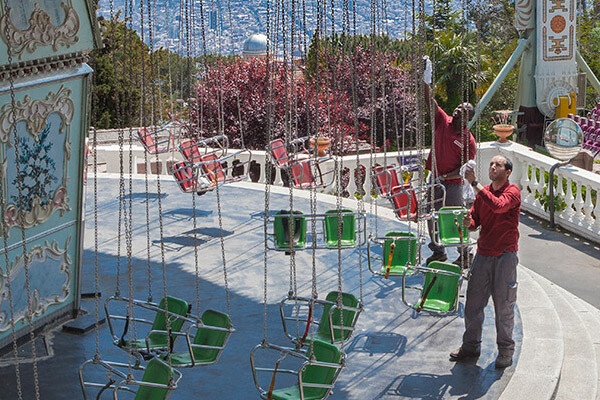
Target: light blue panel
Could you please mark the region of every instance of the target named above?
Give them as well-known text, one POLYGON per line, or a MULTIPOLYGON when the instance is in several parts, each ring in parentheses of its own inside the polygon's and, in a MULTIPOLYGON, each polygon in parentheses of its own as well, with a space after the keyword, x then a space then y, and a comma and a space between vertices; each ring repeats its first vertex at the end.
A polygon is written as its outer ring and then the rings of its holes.
MULTIPOLYGON (((76 239, 77 227, 73 225, 55 233, 50 237, 41 238, 28 244, 26 250, 30 262, 28 266, 30 303, 32 312, 34 316, 33 324, 42 319, 47 319, 54 314, 58 313, 63 314, 71 311, 75 286, 75 276, 73 272, 75 259, 73 255, 79 245, 76 239)), ((15 329, 25 332, 30 328, 24 314, 29 310, 26 283, 25 267, 23 261, 23 247, 17 247, 9 252, 10 280, 13 313, 16 322, 15 329)), ((10 300, 6 275, 0 280, 0 342, 11 333, 9 322, 11 314, 10 300)))
MULTIPOLYGON (((0 161, 6 164, 4 181, 0 183, 7 201, 7 216, 10 227, 7 243, 10 261, 13 308, 18 338, 28 333, 29 326, 23 318, 28 308, 25 272, 23 265, 22 228, 17 224, 16 211, 19 207, 14 147, 16 130, 22 186, 21 196, 26 218, 26 248, 28 257, 32 260, 29 270, 29 283, 34 309, 34 323, 36 327, 72 312, 78 305, 81 240, 81 215, 83 159, 82 153, 87 132, 87 110, 88 82, 91 70, 85 65, 55 73, 44 74, 15 80, 15 108, 11 101, 10 90, 0 84, 0 161), (16 113, 16 128, 7 132, 14 117, 16 113)), ((10 317, 6 276, 0 276, 0 347, 11 341, 11 333, 7 322, 10 317)), ((0 265, 5 269, 4 255, 0 253, 0 265)), ((0 242, 0 252, 5 244, 0 242)))
MULTIPOLYGON (((10 10, 9 17, 0 19, 0 64, 6 64, 7 56, 7 39, 11 44, 13 62, 28 61, 38 59, 91 50, 98 41, 93 39, 99 35, 98 29, 92 31, 92 24, 97 24, 95 17, 95 11, 88 0, 8 0, 8 6, 10 10), (8 39, 5 32, 7 27, 9 31, 8 39)), ((6 14, 2 9, 2 15, 6 14)), ((3 9, 3 2, 0 6, 3 9)))
MULTIPOLYGON (((47 118, 47 123, 37 140, 29 133, 26 121, 17 122, 18 143, 20 164, 19 173, 21 185, 21 201, 25 210, 31 211, 34 200, 39 198, 41 206, 46 206, 53 201, 53 196, 63 183, 65 154, 65 144, 67 140, 66 127, 58 113, 52 113, 47 118)), ((19 179, 16 168, 7 168, 7 192, 8 202, 16 205, 19 204, 19 179)), ((9 150, 6 155, 7 165, 16 167, 15 152, 9 150)))
MULTIPOLYGON (((86 105, 85 101, 88 75, 82 75, 70 77, 63 75, 50 79, 46 76, 36 76, 37 79, 26 82, 17 82, 15 93, 15 101, 30 111, 39 105, 48 110, 41 114, 47 118, 38 122, 36 127, 31 122, 33 118, 19 121, 16 125, 19 143, 20 167, 22 178, 22 197, 23 205, 28 214, 27 237, 39 235, 52 228, 61 226, 77 218, 82 174, 81 152, 86 135, 85 118, 82 113, 86 105)), ((9 213, 12 208, 18 208, 18 190, 14 148, 0 142, 0 160, 6 159, 6 180, 3 184, 8 202, 9 213)), ((12 223, 8 240, 9 246, 21 240, 20 228, 12 223)), ((0 105, 10 106, 10 93, 0 88, 0 105)), ((10 133, 10 144, 14 143, 14 133, 10 133)), ((4 114, 0 111, 0 124, 4 114)))

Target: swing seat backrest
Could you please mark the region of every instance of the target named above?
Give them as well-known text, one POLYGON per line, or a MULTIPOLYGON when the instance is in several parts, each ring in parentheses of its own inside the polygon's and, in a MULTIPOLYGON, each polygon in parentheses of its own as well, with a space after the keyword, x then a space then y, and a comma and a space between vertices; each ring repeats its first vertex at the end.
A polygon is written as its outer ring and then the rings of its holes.
MULTIPOLYGON (((196 333, 193 342, 194 345, 198 345, 218 347, 223 347, 230 332, 212 330, 207 328, 199 328, 196 333)), ((201 317, 202 323, 207 326, 227 329, 231 328, 231 321, 228 315, 214 310, 205 310, 201 317)), ((194 360, 199 363, 212 363, 217 360, 221 350, 214 349, 198 348, 193 348, 194 360)))
POLYGON ((430 291, 423 305, 424 310, 436 312, 448 312, 455 308, 458 298, 458 292, 460 277, 462 270, 461 266, 449 263, 435 261, 428 264, 428 268, 437 270, 441 270, 455 273, 457 275, 449 275, 440 273, 436 274, 430 271, 426 272, 423 287, 424 292, 430 284, 435 276, 438 276, 430 291))
POLYGON ((217 182, 221 182, 225 181, 226 175, 221 163, 219 159, 215 153, 209 153, 199 157, 198 161, 202 163, 202 170, 205 176, 213 183, 217 182))
MULTIPOLYGON (((355 216, 351 209, 342 209, 341 212, 342 228, 342 232, 340 244, 341 247, 356 246, 356 225, 355 216)), ((325 218, 325 228, 327 247, 332 247, 334 248, 338 246, 338 210, 327 210, 325 218)))
MULTIPOLYGON (((353 332, 353 328, 356 321, 356 317, 357 311, 353 310, 358 308, 359 302, 355 296, 349 293, 342 293, 342 303, 344 307, 343 316, 343 326, 349 329, 343 329, 343 337, 342 334, 342 329, 333 329, 334 336, 332 339, 330 326, 329 315, 332 305, 328 303, 324 305, 318 331, 318 335, 321 340, 325 340, 331 343, 335 343, 347 340, 353 332), (345 307, 350 307, 353 309, 346 309, 345 307)), ((332 317, 333 326, 341 326, 342 321, 341 318, 342 314, 338 308, 333 310, 332 317)), ((336 303, 338 298, 339 291, 331 291, 326 297, 326 301, 336 303)))
POLYGON ((374 169, 376 183, 380 193, 383 197, 387 197, 391 194, 392 188, 399 186, 399 182, 397 173, 394 165, 383 166, 378 165, 372 168, 374 169))
POLYGON ((391 187, 391 199, 394 210, 400 219, 413 219, 417 218, 417 210, 418 208, 416 192, 409 183, 403 185, 391 187))
MULTIPOLYGON (((319 400, 327 397, 331 389, 295 385, 295 386, 274 390, 272 394, 273 400, 301 400, 301 395, 300 390, 302 390, 304 400, 319 400)), ((310 384, 333 385, 338 374, 339 368, 313 365, 307 362, 300 373, 303 384, 310 384)), ((336 346, 319 340, 315 340, 311 343, 312 349, 307 349, 307 354, 313 353, 315 361, 340 365, 342 356, 342 351, 336 346)))
POLYGON ((295 214, 292 220, 293 242, 294 248, 304 248, 306 244, 306 220, 301 211, 295 211, 291 213, 285 210, 281 210, 275 215, 274 222, 275 243, 277 248, 282 249, 289 249, 290 243, 290 231, 289 227, 291 214, 295 214))
POLYGON ((195 191, 197 186, 197 180, 194 174, 194 169, 185 162, 181 161, 174 164, 173 167, 173 175, 180 187, 182 191, 187 192, 195 191))
POLYGON ((201 155, 197 144, 190 139, 182 140, 178 148, 184 159, 192 163, 196 163, 196 162, 200 161, 201 155))
POLYGON ((154 139, 148 129, 144 127, 144 128, 137 130, 137 134, 140 141, 149 153, 154 154, 164 152, 158 149, 156 143, 155 145, 154 139))
MULTIPOLYGON (((174 376, 174 371, 166 364, 155 359, 151 359, 148 363, 146 367, 142 378, 142 382, 147 383, 153 383, 167 386, 174 376)), ((166 399, 171 389, 146 386, 141 385, 138 389, 134 400, 162 400, 166 399)))
POLYGON ((312 169, 312 164, 310 160, 304 160, 293 164, 291 168, 292 180, 295 187, 300 188, 309 188, 315 185, 315 181, 312 169))
POLYGON ((280 167, 287 165, 290 161, 288 153, 283 139, 276 139, 270 143, 270 147, 272 155, 276 163, 280 167))
MULTIPOLYGON (((159 308, 164 310, 168 304, 168 312, 180 316, 185 317, 189 310, 189 306, 187 302, 181 299, 170 296, 165 297, 167 298, 163 298, 159 304, 159 308)), ((167 326, 165 313, 157 312, 151 328, 152 330, 167 331, 167 326)), ((149 335, 149 341, 155 345, 159 345, 164 347, 168 347, 167 335, 155 332, 149 335)), ((173 332, 179 332, 183 325, 184 319, 173 316, 169 316, 170 326, 170 330, 173 332)))
POLYGON ((459 206, 455 207, 442 207, 438 212, 438 218, 439 236, 441 244, 446 245, 454 245, 461 244, 461 234, 459 231, 459 225, 462 232, 463 243, 467 244, 469 237, 469 233, 467 228, 463 223, 463 216, 467 214, 468 211, 464 208, 459 206))
MULTIPOLYGON (((337 369, 330 367, 307 365, 302 373, 302 379, 303 383, 312 383, 328 385, 333 383, 337 373, 337 369)), ((335 364, 339 364, 341 360, 342 352, 337 346, 317 340, 311 343, 313 355, 317 361, 335 364)), ((304 399, 322 399, 328 394, 329 390, 325 388, 303 387, 304 399)), ((311 350, 306 351, 309 355, 311 350)))
POLYGON ((389 261, 389 257, 391 250, 391 245, 394 241, 395 246, 390 269, 390 273, 395 274, 400 274, 404 272, 408 264, 412 265, 416 265, 417 247, 417 235, 409 232, 388 232, 385 237, 406 237, 410 239, 385 239, 383 249, 383 257, 382 261, 383 265, 383 272, 386 272, 389 261))

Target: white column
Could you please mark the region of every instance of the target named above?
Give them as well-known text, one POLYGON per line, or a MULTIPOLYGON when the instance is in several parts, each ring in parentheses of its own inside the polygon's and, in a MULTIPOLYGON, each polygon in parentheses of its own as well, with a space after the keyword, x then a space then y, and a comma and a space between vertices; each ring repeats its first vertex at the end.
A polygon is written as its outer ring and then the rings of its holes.
POLYGON ((575 211, 575 215, 574 218, 580 221, 582 221, 584 217, 582 210, 584 203, 584 201, 582 195, 582 187, 583 185, 577 182, 576 181, 577 187, 577 191, 574 204, 575 211))
POLYGON ((592 196, 592 188, 590 185, 586 185, 586 192, 585 201, 583 206, 583 210, 585 214, 583 222, 584 222, 584 224, 591 227, 594 221, 594 218, 592 217, 592 213, 594 206, 593 207, 592 196))
POLYGON ((573 208, 574 202, 574 198, 572 190, 572 180, 571 178, 567 178, 567 191, 565 195, 565 202, 567 206, 565 213, 568 217, 568 219, 573 219, 571 218, 575 215, 575 211, 573 208))

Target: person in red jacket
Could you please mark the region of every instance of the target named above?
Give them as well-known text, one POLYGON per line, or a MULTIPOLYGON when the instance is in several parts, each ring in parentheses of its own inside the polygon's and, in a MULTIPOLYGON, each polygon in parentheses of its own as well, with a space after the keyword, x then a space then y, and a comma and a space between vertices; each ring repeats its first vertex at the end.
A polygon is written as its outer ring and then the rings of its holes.
POLYGON ((477 244, 477 251, 471 267, 471 274, 467 290, 465 310, 465 330, 461 347, 450 354, 451 361, 462 361, 478 357, 480 353, 484 310, 491 294, 494 304, 498 352, 495 364, 495 368, 505 368, 511 365, 515 346, 512 336, 514 325, 514 310, 517 292, 516 268, 518 263, 517 255, 519 234, 518 228, 521 202, 521 195, 518 186, 508 181, 513 168, 511 160, 502 155, 496 155, 490 162, 489 171, 490 185, 483 186, 478 182, 473 169, 468 166, 464 177, 474 188, 477 194, 471 210, 465 217, 463 222, 471 230, 481 229, 477 244))
MULTIPOLYGON (((428 84, 424 84, 424 90, 426 107, 429 114, 431 101, 435 110, 435 131, 432 149, 427 158, 425 168, 432 172, 433 176, 442 183, 445 189, 445 201, 442 205, 442 200, 444 193, 440 187, 436 186, 434 190, 434 207, 437 211, 443 206, 464 206, 462 191, 462 178, 459 172, 462 165, 476 157, 476 140, 466 127, 469 120, 473 117, 474 111, 473 106, 469 103, 463 103, 457 106, 451 116, 447 115, 431 96, 431 90, 428 84)), ((444 247, 435 243, 434 239, 439 243, 439 238, 433 238, 436 234, 433 220, 428 220, 428 228, 431 241, 428 246, 434 253, 426 259, 426 265, 433 261, 447 261, 447 256, 444 247)), ((462 248, 458 247, 459 256, 453 263, 467 268, 471 260, 469 247, 462 248)))

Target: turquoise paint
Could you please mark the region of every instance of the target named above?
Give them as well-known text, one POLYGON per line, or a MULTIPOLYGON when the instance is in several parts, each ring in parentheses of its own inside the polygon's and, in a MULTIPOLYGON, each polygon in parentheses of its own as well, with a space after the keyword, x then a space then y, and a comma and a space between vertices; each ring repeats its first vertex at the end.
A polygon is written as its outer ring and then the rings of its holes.
MULTIPOLYGON (((94 10, 87 0, 44 0, 40 1, 20 0, 9 0, 10 16, 13 24, 19 31, 27 31, 30 27, 29 20, 34 9, 34 4, 39 2, 39 8, 49 16, 52 26, 57 27, 63 24, 66 18, 64 9, 60 6, 61 2, 71 7, 78 21, 78 28, 66 36, 71 39, 65 43, 38 43, 35 47, 32 43, 28 48, 22 49, 18 48, 12 50, 17 54, 13 54, 13 63, 83 52, 91 50, 100 43, 98 29, 92 29, 97 23, 94 10), (56 46, 56 50, 52 47, 56 46)), ((3 38, 0 42, 0 64, 7 64, 7 45, 3 38)), ((3 15, 5 11, 3 2, 0 2, 0 10, 3 15)))

